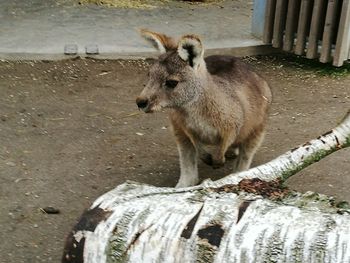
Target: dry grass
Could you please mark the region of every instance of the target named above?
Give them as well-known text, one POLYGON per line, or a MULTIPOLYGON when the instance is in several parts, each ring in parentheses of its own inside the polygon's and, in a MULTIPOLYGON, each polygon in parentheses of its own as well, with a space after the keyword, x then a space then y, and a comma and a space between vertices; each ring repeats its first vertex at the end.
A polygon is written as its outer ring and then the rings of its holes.
POLYGON ((152 6, 151 1, 139 0, 80 0, 78 4, 91 4, 102 5, 111 7, 126 8, 136 8, 149 9, 157 7, 153 5, 152 6))
POLYGON ((80 0, 78 3, 82 5, 87 4, 93 4, 111 7, 122 8, 131 8, 150 9, 158 7, 163 5, 171 1, 182 2, 186 3, 193 4, 213 3, 223 1, 221 0, 182 0, 184 1, 178 0, 80 0))

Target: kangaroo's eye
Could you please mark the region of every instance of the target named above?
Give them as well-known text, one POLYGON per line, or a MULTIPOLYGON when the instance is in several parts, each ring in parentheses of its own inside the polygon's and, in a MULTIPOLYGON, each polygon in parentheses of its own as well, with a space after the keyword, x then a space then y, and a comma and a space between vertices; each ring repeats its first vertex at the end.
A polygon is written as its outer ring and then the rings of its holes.
POLYGON ((178 82, 177 80, 166 80, 165 85, 167 88, 172 89, 173 89, 177 86, 178 82))

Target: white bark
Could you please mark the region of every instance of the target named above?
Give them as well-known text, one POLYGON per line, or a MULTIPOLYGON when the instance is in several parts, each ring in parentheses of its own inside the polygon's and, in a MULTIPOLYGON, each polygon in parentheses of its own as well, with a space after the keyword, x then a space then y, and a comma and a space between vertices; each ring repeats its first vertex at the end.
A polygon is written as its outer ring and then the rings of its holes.
POLYGON ((229 175, 215 182, 205 181, 202 185, 180 189, 156 187, 130 182, 121 185, 97 199, 91 207, 83 216, 70 235, 63 257, 63 262, 230 262, 350 262, 350 210, 333 207, 331 198, 314 193, 281 195, 281 200, 272 200, 273 195, 265 198, 257 194, 265 192, 258 190, 256 194, 246 192, 236 186, 239 182, 252 185, 255 180, 240 180, 257 178, 267 181, 278 179, 284 180, 314 162, 337 150, 350 145, 350 111, 340 125, 331 131, 283 155, 268 163, 244 172, 229 175))

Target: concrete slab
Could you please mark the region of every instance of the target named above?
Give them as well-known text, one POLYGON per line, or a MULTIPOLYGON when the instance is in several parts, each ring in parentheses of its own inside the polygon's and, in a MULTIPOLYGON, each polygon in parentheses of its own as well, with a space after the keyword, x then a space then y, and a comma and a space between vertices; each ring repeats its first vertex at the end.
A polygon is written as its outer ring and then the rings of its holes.
POLYGON ((77 0, 2 0, 0 12, 1 25, 0 30, 0 59, 59 59, 69 57, 65 54, 65 47, 77 45, 77 56, 95 56, 103 58, 113 58, 134 56, 139 57, 153 55, 154 50, 150 47, 139 36, 136 29, 142 27, 166 33, 170 35, 177 36, 188 33, 195 33, 202 36, 207 49, 217 50, 222 48, 226 49, 252 47, 262 45, 262 42, 251 35, 251 19, 253 2, 240 0, 225 1, 215 4, 202 4, 194 5, 182 2, 171 1, 153 9, 129 9, 105 7, 94 5, 79 5, 77 0), (99 55, 86 54, 87 47, 96 47, 99 55))

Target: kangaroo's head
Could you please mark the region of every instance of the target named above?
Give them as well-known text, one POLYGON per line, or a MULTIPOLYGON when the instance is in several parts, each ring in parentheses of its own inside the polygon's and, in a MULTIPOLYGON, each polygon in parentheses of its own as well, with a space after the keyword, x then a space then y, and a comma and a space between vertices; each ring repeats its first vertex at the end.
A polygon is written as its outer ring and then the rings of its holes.
POLYGON ((204 50, 201 41, 198 36, 192 35, 185 35, 178 41, 166 35, 146 30, 140 30, 142 36, 156 48, 161 54, 154 64, 150 68, 148 82, 138 98, 136 100, 138 107, 147 113, 160 110, 163 108, 179 108, 195 100, 200 93, 203 81, 203 72, 205 72, 205 63, 203 57, 204 50))

